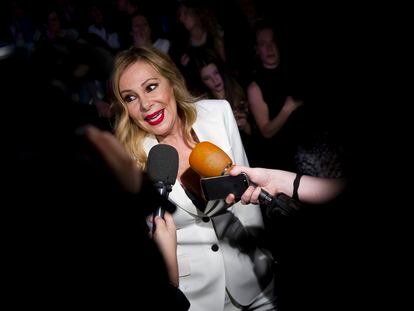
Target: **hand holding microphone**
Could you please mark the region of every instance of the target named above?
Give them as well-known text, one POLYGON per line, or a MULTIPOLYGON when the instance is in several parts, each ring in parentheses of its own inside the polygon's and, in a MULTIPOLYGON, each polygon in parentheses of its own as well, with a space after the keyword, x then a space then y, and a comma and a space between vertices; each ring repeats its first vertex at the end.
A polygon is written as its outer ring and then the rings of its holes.
POLYGON ((282 189, 291 189, 292 185, 291 181, 297 175, 294 173, 285 171, 260 168, 253 168, 242 166, 234 166, 230 172, 230 175, 236 175, 242 173, 248 174, 247 175, 256 188, 249 187, 241 197, 242 203, 246 204, 250 202, 255 203, 259 202, 265 204, 267 207, 267 215, 271 218, 278 215, 292 215, 298 212, 301 207, 301 203, 300 202, 285 194, 282 189), (260 187, 266 187, 270 192, 276 194, 273 196, 260 187))
POLYGON ((273 177, 268 169, 260 168, 252 168, 244 166, 235 165, 230 172, 230 175, 237 175, 241 173, 246 173, 254 187, 249 187, 243 195, 241 199, 243 203, 250 203, 248 202, 257 203, 260 199, 260 195, 263 188, 267 189, 270 193, 277 193, 281 192, 281 189, 285 189, 281 183, 286 182, 283 179, 277 182, 273 181, 273 177))
POLYGON ((230 157, 219 147, 209 142, 201 142, 195 147, 190 155, 189 162, 193 170, 203 177, 207 177, 218 176, 228 174, 235 176, 244 173, 249 177, 251 186, 250 185, 241 197, 243 203, 251 202, 255 203, 259 202, 267 206, 269 217, 277 214, 288 215, 295 213, 299 208, 301 204, 285 194, 270 187, 275 183, 270 183, 271 177, 269 173, 266 169, 256 168, 251 168, 234 165, 230 157), (268 192, 257 185, 268 187, 272 193, 277 193, 275 197, 269 194, 268 192))
MULTIPOLYGON (((211 177, 215 176, 228 175, 234 166, 232 159, 219 147, 207 141, 198 143, 191 153, 189 158, 189 162, 192 169, 198 173, 202 177, 211 177)), ((259 198, 262 203, 269 202, 273 199, 266 191, 262 189, 259 195, 259 198)), ((244 172, 240 172, 237 174, 230 174, 233 176, 240 174, 244 172)))

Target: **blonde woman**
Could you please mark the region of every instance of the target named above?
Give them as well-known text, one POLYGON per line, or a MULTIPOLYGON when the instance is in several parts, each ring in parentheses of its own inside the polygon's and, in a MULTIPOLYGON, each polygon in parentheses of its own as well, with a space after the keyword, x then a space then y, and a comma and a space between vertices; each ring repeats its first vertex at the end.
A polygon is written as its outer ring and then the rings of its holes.
POLYGON ((277 310, 273 283, 272 258, 257 246, 257 238, 263 227, 263 221, 260 209, 257 205, 250 204, 242 206, 239 202, 229 207, 223 200, 205 202, 200 194, 199 185, 199 177, 191 168, 188 160, 192 150, 198 142, 209 141, 220 147, 232 158, 233 162, 242 165, 249 165, 241 140, 239 132, 230 104, 224 100, 202 100, 198 101, 189 94, 182 76, 172 60, 166 55, 152 48, 132 48, 117 55, 113 79, 115 99, 113 105, 116 117, 115 134, 136 162, 139 168, 145 169, 148 152, 155 145, 160 143, 175 146, 179 155, 179 166, 177 180, 168 198, 176 207, 173 217, 177 230, 177 253, 179 272, 179 287, 190 301, 192 311, 213 310, 277 310))

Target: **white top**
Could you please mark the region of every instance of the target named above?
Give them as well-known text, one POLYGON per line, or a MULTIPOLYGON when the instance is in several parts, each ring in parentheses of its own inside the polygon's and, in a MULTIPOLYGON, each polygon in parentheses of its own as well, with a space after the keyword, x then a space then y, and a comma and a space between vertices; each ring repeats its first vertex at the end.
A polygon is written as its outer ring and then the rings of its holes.
POLYGON ((168 54, 170 46, 170 41, 166 39, 158 38, 153 44, 154 47, 159 50, 165 53, 166 54, 168 54))
MULTIPOLYGON (((252 241, 247 236, 263 228, 263 220, 259 206, 253 204, 243 205, 239 202, 228 208, 226 212, 221 213, 226 203, 222 200, 207 203, 214 204, 215 208, 208 207, 205 214, 199 211, 187 195, 179 182, 175 182, 168 199, 178 207, 173 215, 177 228, 177 250, 180 280, 180 288, 189 300, 191 304, 190 311, 223 310, 226 287, 230 295, 241 305, 248 305, 269 283, 272 278, 272 264, 273 260, 269 254, 253 245, 242 247, 249 249, 248 254, 242 251, 235 245, 240 245, 244 241, 252 241), (206 216, 212 216, 207 223, 201 219, 206 216), (211 249, 214 244, 220 246, 216 252, 211 249)), ((235 164, 248 165, 248 161, 243 147, 237 125, 229 103, 224 100, 202 100, 195 103, 197 108, 197 119, 193 127, 200 141, 208 141, 214 143, 229 155, 235 164)), ((144 142, 144 147, 147 153, 158 142, 154 136, 148 136, 144 142)))
POLYGON ((94 25, 90 25, 88 29, 88 33, 92 33, 97 35, 108 44, 111 48, 115 49, 119 49, 120 45, 118 37, 118 34, 115 32, 111 33, 107 33, 106 29, 104 27, 100 28, 98 28, 94 25))

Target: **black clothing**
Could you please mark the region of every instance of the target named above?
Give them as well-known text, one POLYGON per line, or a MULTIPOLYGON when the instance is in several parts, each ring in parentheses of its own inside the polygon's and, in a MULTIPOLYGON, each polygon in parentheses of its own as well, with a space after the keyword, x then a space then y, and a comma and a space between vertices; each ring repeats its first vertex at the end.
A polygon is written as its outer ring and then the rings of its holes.
POLYGON ((148 237, 145 217, 158 205, 156 192, 145 189, 139 194, 129 194, 124 192, 97 152, 76 129, 86 123, 94 123, 61 90, 50 83, 49 76, 42 76, 41 71, 33 71, 30 63, 21 59, 11 60, 0 64, 7 79, 0 84, 6 102, 14 104, 7 107, 6 116, 20 116, 14 119, 14 127, 9 127, 5 149, 12 159, 2 170, 7 184, 1 218, 3 263, 2 280, 6 284, 4 296, 8 303, 24 309, 39 307, 44 310, 55 310, 63 307, 72 308, 100 308, 150 310, 188 310, 189 303, 179 290, 171 287, 163 259, 154 242, 148 237))

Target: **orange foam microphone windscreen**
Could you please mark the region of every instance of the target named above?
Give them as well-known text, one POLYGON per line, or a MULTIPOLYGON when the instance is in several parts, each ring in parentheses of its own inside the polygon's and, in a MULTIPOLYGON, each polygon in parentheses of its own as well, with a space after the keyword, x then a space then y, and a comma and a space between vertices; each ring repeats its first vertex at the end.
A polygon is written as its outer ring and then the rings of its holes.
POLYGON ((210 177, 223 175, 227 173, 232 167, 233 163, 231 159, 222 149, 210 142, 205 141, 197 144, 192 151, 189 158, 189 162, 192 169, 196 172, 202 177, 210 177))

